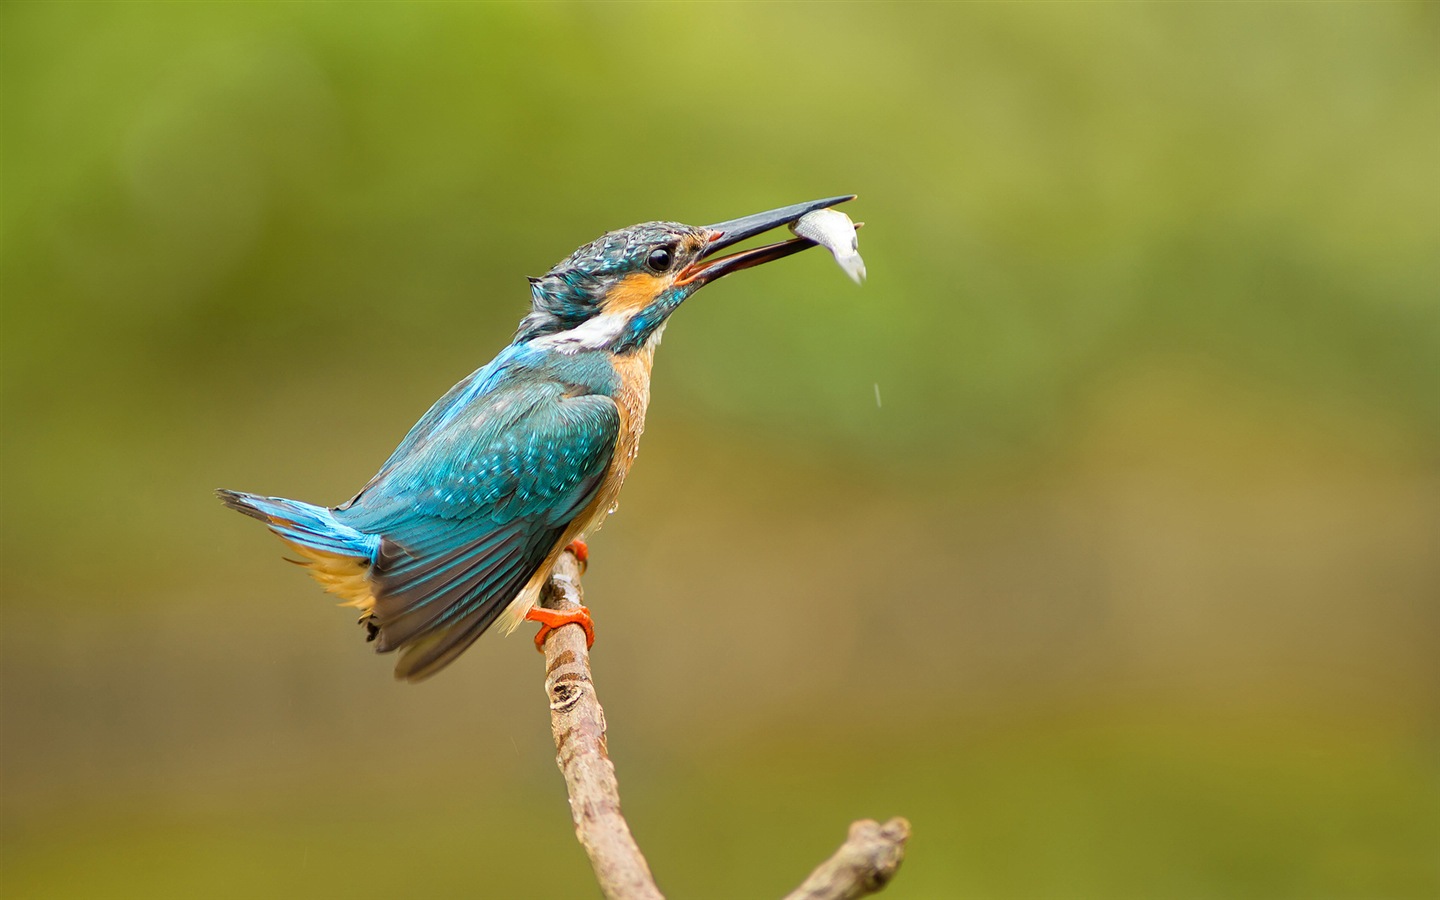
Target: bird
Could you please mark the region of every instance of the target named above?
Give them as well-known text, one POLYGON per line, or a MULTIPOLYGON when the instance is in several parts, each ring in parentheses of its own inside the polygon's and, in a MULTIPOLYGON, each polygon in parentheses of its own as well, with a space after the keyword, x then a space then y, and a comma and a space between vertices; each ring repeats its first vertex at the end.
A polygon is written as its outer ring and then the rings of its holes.
POLYGON ((670 316, 699 289, 731 273, 789 256, 817 244, 799 237, 718 256, 719 250, 855 198, 845 195, 791 205, 703 227, 656 220, 609 232, 576 250, 541 277, 530 277, 530 307, 510 341, 495 358, 450 388, 413 426, 373 477, 351 498, 335 507, 224 489, 215 492, 227 506, 261 521, 291 549, 320 585, 360 612, 360 621, 378 653, 399 652, 394 677, 415 683, 444 669, 496 622, 508 633, 527 620, 538 622, 537 649, 554 629, 576 623, 594 643, 593 622, 585 608, 565 614, 536 605, 558 556, 571 547, 583 563, 588 557, 587 539, 612 509, 636 457, 647 411, 654 354, 670 316))

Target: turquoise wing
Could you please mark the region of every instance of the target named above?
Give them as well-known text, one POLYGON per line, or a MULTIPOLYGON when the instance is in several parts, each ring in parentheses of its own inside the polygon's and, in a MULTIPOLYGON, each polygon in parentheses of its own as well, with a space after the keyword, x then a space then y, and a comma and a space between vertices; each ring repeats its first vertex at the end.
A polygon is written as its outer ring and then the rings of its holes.
POLYGON ((566 385, 551 381, 499 384, 447 414, 446 420, 393 458, 370 485, 336 514, 345 524, 367 533, 381 535, 381 547, 370 576, 376 599, 368 624, 381 652, 404 648, 396 675, 414 680, 437 672, 477 639, 522 589, 573 520, 593 500, 608 470, 620 427, 619 411, 611 397, 593 394, 569 397, 566 385))

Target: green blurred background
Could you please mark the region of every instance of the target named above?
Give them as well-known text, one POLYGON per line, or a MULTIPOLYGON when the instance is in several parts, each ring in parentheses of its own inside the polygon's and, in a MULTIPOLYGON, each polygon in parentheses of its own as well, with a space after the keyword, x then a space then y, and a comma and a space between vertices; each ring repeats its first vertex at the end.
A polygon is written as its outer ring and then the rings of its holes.
POLYGON ((9 2, 0 7, 3 151, 3 891, 7 897, 593 897, 554 764, 538 660, 527 636, 489 636, 434 682, 407 687, 262 529, 214 502, 218 486, 338 503, 365 481, 428 403, 502 347, 528 302, 525 281, 603 231, 648 219, 706 222, 852 191, 871 280, 858 290, 819 252, 736 277, 704 292, 675 318, 658 361, 646 448, 586 580, 601 635, 594 662, 629 817, 663 887, 675 898, 780 897, 840 841, 851 818, 905 814, 916 830, 896 898, 1395 898, 1440 896, 1440 7, 1429 5, 744 5, 182 4, 9 2))

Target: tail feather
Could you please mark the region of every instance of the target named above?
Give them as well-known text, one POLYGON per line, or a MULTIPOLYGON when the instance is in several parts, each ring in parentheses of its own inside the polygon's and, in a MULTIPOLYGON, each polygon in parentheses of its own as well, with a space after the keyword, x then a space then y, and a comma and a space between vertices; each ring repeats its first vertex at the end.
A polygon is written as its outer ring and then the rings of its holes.
POLYGON ((361 621, 379 652, 401 650, 395 676, 417 682, 447 666, 503 614, 510 629, 534 602, 544 578, 535 578, 561 531, 533 534, 525 527, 499 527, 463 541, 448 550, 442 544, 426 548, 428 552, 417 555, 391 537, 363 532, 338 520, 332 510, 298 501, 219 489, 216 494, 229 507, 261 521, 300 557, 292 561, 306 567, 313 578, 329 592, 361 611, 361 621))
POLYGON ((378 535, 367 534, 340 523, 329 509, 285 498, 267 497, 221 489, 216 495, 229 507, 263 522, 303 558, 295 561, 309 568, 311 575, 328 591, 342 598, 346 605, 356 607, 368 616, 373 608, 375 601, 370 572, 379 552, 381 539, 378 535))
POLYGON ((381 540, 380 536, 363 533, 338 521, 330 509, 290 499, 263 496, 221 489, 215 493, 229 507, 264 522, 275 533, 290 543, 324 553, 364 558, 372 564, 378 553, 381 540))

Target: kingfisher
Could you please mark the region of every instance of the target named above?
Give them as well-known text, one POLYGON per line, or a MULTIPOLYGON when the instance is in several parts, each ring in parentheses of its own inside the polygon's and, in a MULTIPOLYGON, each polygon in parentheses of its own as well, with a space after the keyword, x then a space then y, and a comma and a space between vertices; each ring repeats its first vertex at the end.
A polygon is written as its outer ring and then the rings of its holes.
POLYGON ((329 508, 289 499, 225 490, 216 493, 227 506, 260 520, 299 556, 298 560, 323 587, 360 611, 360 622, 379 653, 399 651, 395 677, 419 682, 447 666, 498 621, 507 633, 526 620, 538 622, 537 649, 553 629, 578 624, 593 644, 593 623, 586 609, 564 614, 536 606, 556 559, 569 547, 583 563, 589 555, 585 540, 607 518, 636 457, 647 410, 653 357, 671 313, 700 288, 730 273, 792 255, 817 244, 801 236, 718 256, 719 250, 855 198, 847 195, 792 205, 704 227, 654 221, 612 231, 578 249, 543 276, 530 278, 531 303, 512 340, 493 360, 452 387, 419 419, 370 481, 347 502, 329 508))

